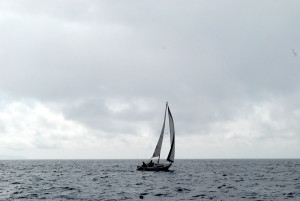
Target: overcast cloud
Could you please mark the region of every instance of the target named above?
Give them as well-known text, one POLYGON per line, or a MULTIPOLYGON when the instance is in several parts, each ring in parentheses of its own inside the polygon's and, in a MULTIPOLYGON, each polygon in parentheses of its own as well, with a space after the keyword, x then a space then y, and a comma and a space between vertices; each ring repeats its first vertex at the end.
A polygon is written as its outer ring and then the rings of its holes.
POLYGON ((176 133, 176 158, 299 158, 300 147, 300 1, 283 1, 177 1, 49 1, 19 1, 0 1, 0 158, 100 158, 149 158, 154 150, 162 124, 165 102, 168 101, 174 117, 176 133))

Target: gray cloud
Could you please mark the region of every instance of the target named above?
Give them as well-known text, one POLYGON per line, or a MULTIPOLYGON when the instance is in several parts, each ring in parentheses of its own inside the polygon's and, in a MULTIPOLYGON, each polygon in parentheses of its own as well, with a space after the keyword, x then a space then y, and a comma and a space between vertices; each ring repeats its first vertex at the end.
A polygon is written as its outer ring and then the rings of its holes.
MULTIPOLYGON (((123 134, 138 136, 142 126, 150 128, 154 131, 159 130, 165 101, 169 101, 174 114, 178 136, 202 136, 222 132, 225 126, 243 119, 251 123, 252 127, 248 128, 264 134, 264 138, 271 139, 275 136, 290 136, 299 140, 299 128, 296 123, 299 118, 300 57, 295 55, 292 51, 300 51, 299 3, 295 2, 265 1, 254 1, 248 2, 230 1, 219 3, 206 1, 174 2, 119 2, 77 1, 71 4, 66 1, 29 1, 25 4, 15 1, 1 2, 0 11, 0 90, 8 95, 4 100, 15 100, 34 99, 55 110, 61 112, 66 119, 77 122, 92 130, 108 136, 117 138, 123 134), (255 121, 256 107, 265 107, 271 122, 255 121), (123 108, 114 110, 114 106, 123 108)), ((0 123, 0 129, 5 127, 5 122, 0 123)))

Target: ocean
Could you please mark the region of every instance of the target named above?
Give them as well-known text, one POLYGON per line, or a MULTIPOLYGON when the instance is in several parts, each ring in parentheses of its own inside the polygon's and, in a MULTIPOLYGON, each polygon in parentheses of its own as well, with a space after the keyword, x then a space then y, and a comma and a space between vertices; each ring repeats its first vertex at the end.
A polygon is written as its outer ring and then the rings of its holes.
POLYGON ((141 164, 143 160, 0 160, 0 200, 6 201, 15 200, 60 200, 172 200, 228 200, 232 201, 243 200, 300 200, 300 160, 293 159, 287 160, 280 159, 276 160, 248 160, 176 160, 168 172, 148 172, 136 171, 136 166, 141 164))

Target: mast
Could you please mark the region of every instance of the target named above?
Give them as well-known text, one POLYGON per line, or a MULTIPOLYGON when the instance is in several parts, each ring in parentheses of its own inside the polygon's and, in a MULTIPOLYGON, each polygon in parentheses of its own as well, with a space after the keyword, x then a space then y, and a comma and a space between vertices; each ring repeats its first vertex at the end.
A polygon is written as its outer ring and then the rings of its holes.
POLYGON ((160 136, 154 152, 152 158, 155 157, 159 156, 158 157, 158 163, 159 163, 161 148, 163 140, 164 130, 165 128, 166 114, 168 107, 168 103, 167 101, 164 115, 164 120, 160 136))
POLYGON ((170 136, 171 146, 167 159, 170 162, 174 162, 175 154, 175 131, 173 118, 171 112, 169 108, 168 109, 169 124, 170 130, 170 136))

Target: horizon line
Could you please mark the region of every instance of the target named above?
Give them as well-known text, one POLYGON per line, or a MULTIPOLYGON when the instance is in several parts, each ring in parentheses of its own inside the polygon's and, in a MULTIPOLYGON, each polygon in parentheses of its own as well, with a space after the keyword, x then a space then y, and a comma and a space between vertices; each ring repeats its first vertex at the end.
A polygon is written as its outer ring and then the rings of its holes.
MULTIPOLYGON (((0 157, 0 161, 9 160, 156 160, 147 158, 143 159, 131 158, 124 159, 120 158, 114 158, 108 159, 110 158, 106 158, 100 159, 102 158, 95 159, 89 158, 85 159, 83 158, 79 159, 73 158, 57 159, 49 158, 42 159, 28 158, 14 158, 8 159, 10 158, 5 158, 1 159, 0 157)), ((179 158, 174 161, 179 160, 300 160, 300 158, 179 158)), ((165 159, 160 159, 163 160, 167 160, 165 159)))

